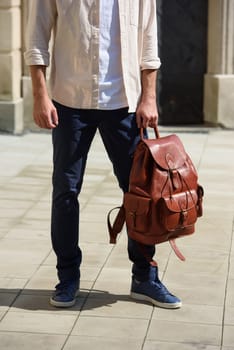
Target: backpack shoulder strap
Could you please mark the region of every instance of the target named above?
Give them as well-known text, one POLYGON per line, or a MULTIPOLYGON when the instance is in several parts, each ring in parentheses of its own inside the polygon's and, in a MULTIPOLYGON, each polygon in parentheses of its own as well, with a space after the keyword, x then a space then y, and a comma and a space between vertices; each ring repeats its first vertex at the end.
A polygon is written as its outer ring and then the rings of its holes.
POLYGON ((125 210, 123 205, 120 207, 116 207, 109 211, 107 218, 108 232, 109 230, 110 242, 111 244, 115 244, 117 236, 121 231, 125 222, 125 210), (119 209, 119 210, 112 226, 110 219, 111 212, 117 209, 119 209))

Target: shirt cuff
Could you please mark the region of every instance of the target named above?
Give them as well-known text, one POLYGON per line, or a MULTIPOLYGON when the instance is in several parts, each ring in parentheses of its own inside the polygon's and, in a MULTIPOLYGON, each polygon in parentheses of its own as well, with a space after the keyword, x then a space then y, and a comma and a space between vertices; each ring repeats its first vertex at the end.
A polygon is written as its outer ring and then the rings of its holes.
POLYGON ((50 59, 50 55, 48 51, 44 51, 36 49, 29 49, 31 50, 27 50, 24 54, 24 57, 26 65, 40 65, 49 66, 50 59))
POLYGON ((141 70, 147 70, 145 69, 155 70, 159 69, 161 65, 161 62, 159 58, 156 59, 151 61, 146 62, 142 62, 141 66, 141 70))

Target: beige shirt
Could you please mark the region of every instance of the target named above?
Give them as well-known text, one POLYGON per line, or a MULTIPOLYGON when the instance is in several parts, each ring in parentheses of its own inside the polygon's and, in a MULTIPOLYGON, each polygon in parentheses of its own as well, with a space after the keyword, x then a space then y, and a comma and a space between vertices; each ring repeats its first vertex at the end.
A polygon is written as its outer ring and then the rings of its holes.
MULTIPOLYGON (((98 109, 99 85, 99 13, 100 5, 98 0, 32 0, 30 4, 30 11, 27 32, 25 59, 27 65, 42 65, 49 66, 50 60, 49 45, 52 29, 54 33, 54 37, 51 61, 51 73, 50 82, 52 98, 62 104, 70 107, 86 109, 98 109)), ((124 86, 130 112, 135 112, 141 92, 141 76, 140 71, 146 69, 157 69, 161 66, 158 54, 156 14, 156 0, 118 0, 119 4, 120 28, 121 58, 124 86)))

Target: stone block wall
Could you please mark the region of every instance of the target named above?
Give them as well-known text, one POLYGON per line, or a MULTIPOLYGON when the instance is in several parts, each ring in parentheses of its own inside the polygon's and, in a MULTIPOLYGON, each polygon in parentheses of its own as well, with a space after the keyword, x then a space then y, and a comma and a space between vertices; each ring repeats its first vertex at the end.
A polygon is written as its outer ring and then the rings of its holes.
POLYGON ((21 96, 21 79, 22 73, 21 66, 22 62, 21 43, 21 4, 20 0, 1 0, 0 5, 0 130, 16 133, 22 132, 23 128, 23 100, 21 96))
POLYGON ((205 89, 204 98, 204 109, 205 121, 214 124, 219 124, 228 128, 234 128, 234 0, 209 0, 208 39, 208 70, 204 80, 205 89))

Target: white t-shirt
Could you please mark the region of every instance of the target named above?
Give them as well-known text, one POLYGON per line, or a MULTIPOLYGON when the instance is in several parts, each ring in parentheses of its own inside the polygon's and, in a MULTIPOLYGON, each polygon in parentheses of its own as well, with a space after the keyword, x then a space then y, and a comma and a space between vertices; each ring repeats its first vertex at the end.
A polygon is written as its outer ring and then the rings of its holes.
POLYGON ((129 106, 128 104, 125 92, 122 73, 121 58, 120 30, 119 15, 118 0, 100 0, 100 22, 99 45, 99 104, 98 102, 99 109, 109 109, 111 110, 129 106))

